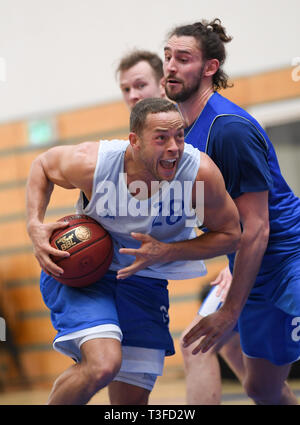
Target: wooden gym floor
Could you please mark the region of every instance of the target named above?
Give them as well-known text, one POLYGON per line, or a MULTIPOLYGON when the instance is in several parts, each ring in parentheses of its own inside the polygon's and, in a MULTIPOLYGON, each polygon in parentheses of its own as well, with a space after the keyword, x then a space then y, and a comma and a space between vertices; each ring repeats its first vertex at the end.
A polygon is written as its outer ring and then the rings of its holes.
MULTIPOLYGON (((185 405, 185 383, 183 378, 173 378, 159 377, 155 387, 150 398, 150 405, 166 405, 170 406, 175 405, 185 405)), ((42 405, 46 403, 50 389, 46 389, 27 391, 18 391, 2 393, 0 395, 0 405, 42 405)), ((250 405, 254 403, 246 396, 241 386, 235 381, 228 380, 230 381, 223 381, 223 391, 222 404, 227 405, 250 405)), ((89 404, 94 405, 108 405, 109 402, 106 388, 93 397, 89 404)), ((297 395, 300 405, 300 380, 291 380, 290 385, 297 395)))

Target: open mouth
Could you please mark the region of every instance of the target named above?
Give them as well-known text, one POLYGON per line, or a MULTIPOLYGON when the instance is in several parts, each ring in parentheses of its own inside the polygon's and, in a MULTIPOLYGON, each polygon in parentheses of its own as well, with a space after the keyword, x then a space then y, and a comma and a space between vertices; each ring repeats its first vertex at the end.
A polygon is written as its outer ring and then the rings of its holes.
POLYGON ((166 77, 166 82, 171 85, 183 84, 182 83, 182 81, 176 78, 172 77, 168 77, 167 79, 166 77))
POLYGON ((182 83, 178 80, 174 79, 168 79, 167 82, 169 85, 175 85, 180 84, 182 83))
POLYGON ((170 159, 168 160, 160 160, 159 162, 162 167, 169 170, 173 169, 176 165, 177 160, 175 159, 170 159))

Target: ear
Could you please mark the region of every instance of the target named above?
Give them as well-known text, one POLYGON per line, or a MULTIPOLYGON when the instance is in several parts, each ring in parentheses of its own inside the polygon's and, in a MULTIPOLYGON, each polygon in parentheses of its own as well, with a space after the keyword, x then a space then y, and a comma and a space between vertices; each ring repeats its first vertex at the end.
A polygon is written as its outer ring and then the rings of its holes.
POLYGON ((133 149, 137 149, 139 146, 139 138, 137 134, 133 132, 130 132, 129 135, 129 141, 133 149))
POLYGON ((211 77, 218 71, 220 64, 218 59, 211 59, 206 61, 203 75, 209 77, 211 77))
POLYGON ((162 77, 160 80, 159 84, 160 92, 160 96, 161 98, 165 98, 166 97, 165 90, 165 77, 162 77))

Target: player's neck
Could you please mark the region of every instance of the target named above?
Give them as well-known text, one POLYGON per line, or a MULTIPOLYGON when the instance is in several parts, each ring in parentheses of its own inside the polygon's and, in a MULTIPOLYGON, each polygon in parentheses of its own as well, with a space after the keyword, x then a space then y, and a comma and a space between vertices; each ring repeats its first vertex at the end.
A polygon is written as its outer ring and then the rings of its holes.
POLYGON ((201 87, 199 91, 192 96, 186 101, 178 104, 181 113, 183 118, 185 127, 189 127, 199 116, 204 108, 209 99, 214 92, 213 88, 210 84, 208 87, 201 87))
POLYGON ((148 194, 143 193, 138 196, 136 192, 130 192, 132 196, 136 196, 138 200, 145 199, 151 197, 151 184, 153 177, 145 167, 143 162, 138 161, 134 160, 134 157, 131 146, 128 146, 125 153, 124 164, 124 171, 126 175, 126 182, 128 189, 131 183, 137 182, 141 182, 145 183, 148 188, 148 194))

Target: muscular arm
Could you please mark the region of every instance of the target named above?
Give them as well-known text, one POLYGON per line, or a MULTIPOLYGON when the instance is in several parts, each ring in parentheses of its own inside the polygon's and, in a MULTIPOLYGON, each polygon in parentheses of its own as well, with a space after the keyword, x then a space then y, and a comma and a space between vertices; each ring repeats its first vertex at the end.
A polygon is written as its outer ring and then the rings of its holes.
POLYGON ((268 191, 263 192, 249 193, 244 194, 236 199, 235 201, 238 208, 243 226, 243 230, 240 247, 236 255, 231 286, 224 304, 223 308, 234 312, 237 317, 243 307, 252 288, 260 268, 261 262, 268 244, 269 232, 268 195, 268 191))
POLYGON ((50 258, 50 254, 63 257, 68 255, 68 253, 56 250, 50 246, 49 239, 54 230, 61 227, 66 227, 66 223, 61 223, 43 224, 45 213, 55 184, 68 189, 78 188, 84 190, 88 197, 92 189, 93 174, 97 157, 98 143, 86 143, 76 146, 65 146, 55 147, 38 156, 33 162, 27 182, 26 197, 27 231, 32 240, 35 254, 42 268, 46 271, 55 275, 61 274, 63 270, 54 264, 50 258))
POLYGON ((236 251, 239 241, 241 235, 239 217, 238 211, 233 201, 226 191, 224 181, 220 172, 217 167, 209 157, 205 154, 201 152, 201 163, 193 189, 193 205, 199 218, 204 215, 204 225, 209 231, 191 240, 176 242, 169 244, 169 254, 166 261, 207 259, 226 254, 236 251), (199 203, 199 195, 196 182, 204 182, 204 204, 199 203))
POLYGON ((198 205, 197 200, 197 196, 196 183, 194 184, 192 197, 193 207, 197 209, 199 215, 203 215, 199 209, 204 208, 204 225, 209 228, 209 232, 189 240, 167 243, 160 242, 148 235, 135 234, 131 235, 142 243, 141 248, 137 249, 131 249, 123 248, 119 251, 122 253, 136 256, 136 260, 132 265, 121 270, 117 273, 119 278, 124 278, 152 264, 159 262, 170 262, 174 261, 206 259, 232 252, 237 249, 240 238, 240 225, 238 211, 233 201, 226 191, 223 179, 217 167, 209 157, 202 153, 201 156, 201 164, 195 181, 204 182, 204 205, 198 205))
POLYGON ((207 335, 198 345, 193 352, 194 355, 200 351, 207 352, 221 337, 232 329, 245 303, 252 288, 259 270, 263 256, 267 247, 269 235, 268 191, 260 192, 246 193, 237 198, 235 201, 238 208, 243 226, 243 231, 239 250, 236 255, 231 285, 225 301, 222 307, 216 312, 203 319, 185 336, 184 340, 188 345, 195 341, 202 336, 207 335))

